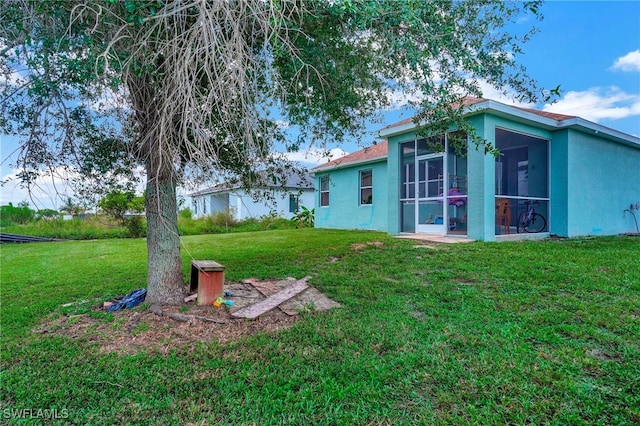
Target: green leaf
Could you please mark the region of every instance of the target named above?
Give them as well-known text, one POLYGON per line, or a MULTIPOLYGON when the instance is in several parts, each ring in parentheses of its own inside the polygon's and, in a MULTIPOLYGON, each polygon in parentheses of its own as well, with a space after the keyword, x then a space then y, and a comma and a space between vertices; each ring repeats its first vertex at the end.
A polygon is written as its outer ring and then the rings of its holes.
POLYGON ((125 9, 130 13, 134 13, 136 11, 137 7, 137 5, 132 1, 126 1, 124 4, 125 9))

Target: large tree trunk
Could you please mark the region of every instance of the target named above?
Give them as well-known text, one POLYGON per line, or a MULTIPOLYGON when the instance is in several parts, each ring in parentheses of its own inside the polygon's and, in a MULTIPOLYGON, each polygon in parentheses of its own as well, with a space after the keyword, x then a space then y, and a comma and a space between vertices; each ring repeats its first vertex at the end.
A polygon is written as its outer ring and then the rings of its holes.
POLYGON ((180 245, 177 222, 177 211, 176 180, 172 169, 165 167, 163 171, 153 167, 154 159, 147 159, 147 181, 146 204, 148 263, 148 284, 146 301, 150 303, 171 304, 180 304, 183 300, 183 280, 181 270, 180 245))
POLYGON ((126 83, 135 112, 135 120, 139 126, 139 139, 137 143, 139 159, 145 163, 147 180, 146 199, 145 203, 147 223, 148 275, 146 301, 153 304, 178 304, 183 302, 183 280, 181 270, 180 243, 177 222, 177 177, 168 153, 163 148, 161 131, 158 127, 158 113, 155 99, 157 95, 152 79, 147 74, 126 76, 126 83))

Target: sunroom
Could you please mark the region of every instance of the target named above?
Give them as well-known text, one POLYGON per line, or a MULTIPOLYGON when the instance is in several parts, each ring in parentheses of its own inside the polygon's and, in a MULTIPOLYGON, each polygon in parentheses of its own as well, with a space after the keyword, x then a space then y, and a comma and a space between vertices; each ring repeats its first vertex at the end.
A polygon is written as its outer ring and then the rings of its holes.
POLYGON ((551 235, 567 237, 586 235, 609 235, 638 232, 637 216, 640 205, 640 138, 576 117, 512 106, 485 99, 471 98, 465 115, 473 132, 498 150, 498 155, 487 153, 459 131, 424 139, 418 125, 409 119, 386 127, 378 133, 385 141, 313 169, 317 187, 322 189, 316 195, 316 227, 383 230, 391 234, 425 234, 485 241, 545 237, 551 235), (362 194, 369 194, 364 203, 362 194))

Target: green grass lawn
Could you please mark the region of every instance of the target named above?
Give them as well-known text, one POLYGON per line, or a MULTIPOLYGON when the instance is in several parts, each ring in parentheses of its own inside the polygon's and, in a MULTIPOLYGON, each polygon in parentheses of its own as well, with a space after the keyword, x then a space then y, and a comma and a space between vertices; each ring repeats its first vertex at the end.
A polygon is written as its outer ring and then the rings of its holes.
POLYGON ((294 326, 274 334, 260 334, 222 345, 213 342, 192 348, 174 346, 168 356, 149 351, 130 355, 101 352, 92 341, 32 332, 51 312, 65 313, 62 304, 87 300, 94 304, 145 285, 146 251, 143 240, 110 240, 8 245, 1 246, 1 295, 2 353, 0 379, 0 423, 33 424, 35 419, 11 419, 11 410, 58 410, 60 424, 308 424, 321 425, 386 424, 586 424, 619 425, 640 424, 640 238, 628 237, 422 246, 378 233, 304 229, 182 237, 185 280, 191 258, 215 260, 225 265, 227 280, 312 276, 311 283, 343 306, 325 313, 304 314, 294 326), (384 242, 355 249, 353 243, 384 242))

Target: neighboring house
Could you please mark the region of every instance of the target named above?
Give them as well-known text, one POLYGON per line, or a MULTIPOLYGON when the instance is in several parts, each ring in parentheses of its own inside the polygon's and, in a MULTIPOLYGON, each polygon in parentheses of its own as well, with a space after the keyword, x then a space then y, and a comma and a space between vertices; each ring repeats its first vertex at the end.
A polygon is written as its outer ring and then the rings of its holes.
POLYGON ((385 127, 379 133, 386 141, 314 168, 316 189, 315 226, 325 228, 381 230, 391 234, 416 233, 457 236, 484 241, 518 238, 518 218, 530 202, 534 202, 535 211, 544 217, 546 224, 535 236, 555 235, 565 237, 589 235, 611 235, 637 231, 633 215, 638 215, 637 203, 640 198, 640 138, 623 133, 577 117, 506 105, 492 100, 466 98, 466 118, 478 134, 501 151, 497 158, 472 144, 465 154, 456 153, 448 143, 454 132, 436 138, 443 148, 434 151, 417 133, 418 127, 410 119, 385 127))
POLYGON ((290 218, 302 205, 312 210, 314 202, 313 178, 307 173, 303 175, 290 174, 284 183, 278 181, 266 187, 257 188, 250 190, 244 189, 241 184, 233 185, 224 184, 211 187, 191 194, 193 216, 197 218, 211 215, 219 212, 228 213, 237 220, 244 220, 250 218, 255 218, 273 213, 279 216, 290 218), (254 199, 256 192, 267 193, 267 198, 254 199))

